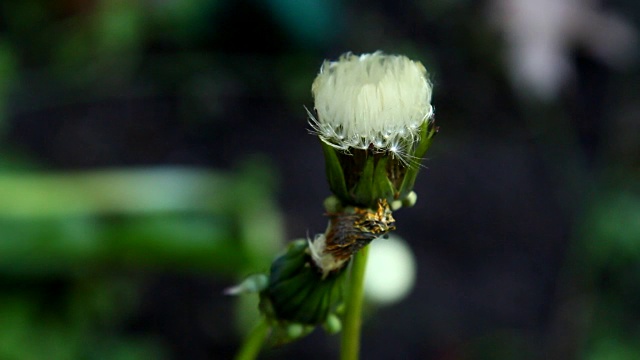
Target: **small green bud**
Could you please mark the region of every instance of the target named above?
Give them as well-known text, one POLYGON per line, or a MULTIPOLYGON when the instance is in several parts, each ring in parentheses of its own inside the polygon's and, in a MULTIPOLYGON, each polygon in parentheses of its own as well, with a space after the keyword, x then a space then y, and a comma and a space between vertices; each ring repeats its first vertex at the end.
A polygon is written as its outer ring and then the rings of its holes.
POLYGON ((327 333, 331 334, 335 334, 341 331, 342 329, 342 323, 338 316, 332 313, 327 318, 324 324, 324 328, 327 333))
POLYGON ((403 207, 413 207, 417 201, 417 194, 413 191, 412 191, 403 199, 402 204, 403 207))
POLYGON ((343 207, 342 203, 339 198, 334 195, 327 197, 324 201, 324 206, 325 210, 329 213, 336 213, 342 211, 343 207))
POLYGON ((286 329, 287 335, 289 338, 294 339, 301 337, 304 333, 304 327, 302 324, 296 323, 292 323, 288 325, 286 329))
POLYGON ((394 200, 390 205, 391 210, 395 211, 401 209, 403 206, 403 201, 398 200, 394 200))

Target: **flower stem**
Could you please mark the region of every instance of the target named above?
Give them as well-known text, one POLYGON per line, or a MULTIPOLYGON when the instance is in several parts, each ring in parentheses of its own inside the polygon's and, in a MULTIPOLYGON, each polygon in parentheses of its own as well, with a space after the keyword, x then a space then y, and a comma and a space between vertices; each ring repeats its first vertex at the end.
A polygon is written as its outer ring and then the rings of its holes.
POLYGON ((364 279, 369 248, 366 246, 357 253, 354 257, 349 281, 344 320, 344 325, 341 342, 341 360, 357 360, 359 356, 360 344, 360 334, 362 319, 362 309, 364 294, 364 279))
POLYGON ((269 326, 265 318, 262 318, 258 324, 254 327, 248 335, 239 351, 236 355, 235 360, 251 360, 256 359, 268 334, 269 326))

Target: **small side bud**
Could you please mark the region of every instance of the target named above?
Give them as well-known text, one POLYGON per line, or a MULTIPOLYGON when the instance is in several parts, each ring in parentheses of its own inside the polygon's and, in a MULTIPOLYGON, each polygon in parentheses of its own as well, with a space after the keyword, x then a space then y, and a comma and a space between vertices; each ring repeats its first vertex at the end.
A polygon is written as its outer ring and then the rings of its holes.
POLYGON ((325 331, 329 334, 335 334, 341 331, 342 329, 342 323, 338 316, 334 314, 329 314, 324 324, 324 327, 325 331))
POLYGON ((291 339, 295 339, 301 337, 304 333, 304 327, 302 324, 296 323, 292 323, 287 326, 286 330, 287 336, 291 339))
POLYGON ((390 208, 394 211, 401 209, 403 206, 403 201, 399 200, 395 200, 390 204, 390 208))
POLYGON ((411 191, 402 201, 402 206, 405 207, 413 207, 417 201, 417 194, 413 191, 411 191))
POLYGON ((327 197, 324 201, 324 206, 325 210, 329 213, 336 213, 342 211, 343 207, 343 206, 340 200, 334 195, 327 197))

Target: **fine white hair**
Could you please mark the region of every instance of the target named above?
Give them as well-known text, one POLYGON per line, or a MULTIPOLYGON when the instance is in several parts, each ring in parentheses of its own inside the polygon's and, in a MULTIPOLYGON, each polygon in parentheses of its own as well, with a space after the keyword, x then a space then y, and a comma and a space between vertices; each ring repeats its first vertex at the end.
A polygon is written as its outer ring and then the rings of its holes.
POLYGON ((317 234, 313 241, 307 238, 309 253, 312 259, 318 268, 322 270, 324 279, 330 272, 341 268, 348 259, 337 259, 330 253, 326 251, 326 238, 325 234, 317 234))
POLYGON ((347 151, 351 148, 364 149, 372 147, 377 151, 395 151, 399 143, 411 145, 419 140, 419 130, 424 121, 429 121, 433 113, 433 109, 431 105, 432 87, 425 68, 421 63, 398 55, 386 55, 380 52, 358 56, 349 53, 342 55, 338 61, 325 61, 311 88, 315 103, 316 118, 309 112, 312 132, 318 135, 322 141, 340 150, 347 151))

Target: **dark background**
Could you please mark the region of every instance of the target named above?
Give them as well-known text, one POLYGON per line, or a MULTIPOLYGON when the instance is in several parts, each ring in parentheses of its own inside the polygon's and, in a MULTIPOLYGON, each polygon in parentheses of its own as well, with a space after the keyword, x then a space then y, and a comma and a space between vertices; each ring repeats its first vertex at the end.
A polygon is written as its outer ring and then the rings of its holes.
MULTIPOLYGON (((7 195, 0 202, 0 358, 7 359, 223 359, 232 358, 252 317, 238 300, 221 292, 250 273, 266 270, 276 251, 287 241, 325 230, 322 201, 329 194, 319 142, 308 133, 304 106, 313 107, 310 86, 324 58, 335 59, 345 51, 401 53, 422 62, 432 75, 437 124, 441 127, 415 186, 419 203, 395 214, 399 235, 408 241, 418 261, 417 283, 409 296, 397 304, 377 309, 364 321, 362 359, 640 359, 640 108, 640 74, 633 41, 628 42, 621 61, 613 61, 566 34, 561 51, 575 75, 565 80, 555 77, 553 91, 538 91, 535 84, 513 81, 508 55, 511 30, 501 31, 492 2, 452 1, 203 1, 43 1, 31 0, 0 4, 0 182, 7 195), (136 188, 131 172, 151 173, 159 168, 203 178, 202 192, 213 196, 162 210, 132 210, 137 202, 113 196, 116 210, 104 208, 99 199, 105 189, 136 188), (52 195, 62 187, 74 189, 76 176, 96 172, 102 186, 86 197, 87 212, 70 211, 52 195), (122 183, 115 183, 99 170, 124 174, 122 183), (13 213, 22 205, 28 210, 18 217, 13 213), (62 179, 50 185, 51 173, 62 179), (221 181, 207 182, 206 173, 221 181)), ((328 336, 319 329, 299 342, 263 352, 263 359, 337 359, 339 336, 328 336)), ((604 16, 615 11, 630 27, 640 16, 637 2, 609 1, 593 11, 604 16)), ((177 199, 190 183, 177 183, 147 199, 177 199)))

